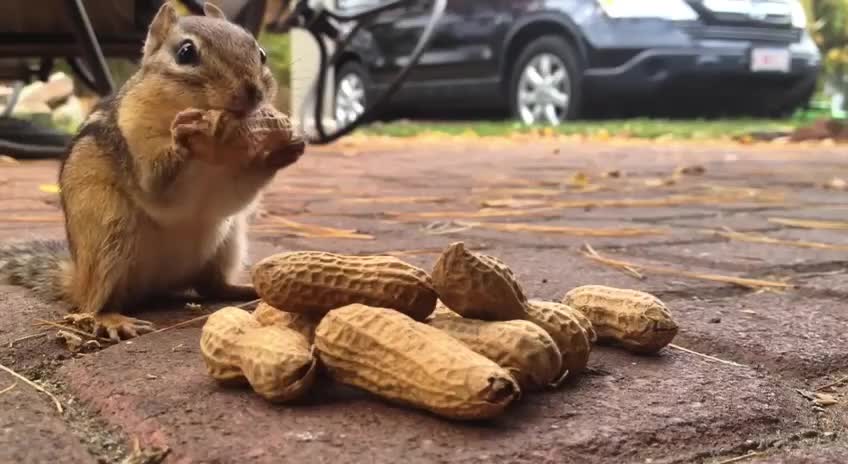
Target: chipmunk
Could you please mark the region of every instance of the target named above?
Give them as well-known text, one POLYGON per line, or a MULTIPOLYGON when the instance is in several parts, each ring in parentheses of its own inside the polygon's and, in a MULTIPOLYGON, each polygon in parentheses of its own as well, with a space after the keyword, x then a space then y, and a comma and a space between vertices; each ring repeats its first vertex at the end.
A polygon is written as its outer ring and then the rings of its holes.
POLYGON ((164 3, 149 26, 139 70, 112 96, 98 103, 71 142, 68 155, 61 163, 59 178, 61 205, 65 217, 66 242, 34 242, 0 247, 0 278, 31 289, 44 298, 69 302, 80 316, 93 317, 96 332, 117 341, 155 330, 152 323, 120 314, 135 302, 192 288, 202 297, 236 300, 257 298, 252 286, 232 283, 233 276, 246 258, 246 221, 262 190, 279 170, 295 162, 304 153, 304 143, 292 143, 272 153, 256 154, 261 159, 216 159, 208 154, 191 148, 195 145, 212 146, 221 142, 206 115, 209 110, 222 110, 236 122, 276 97, 277 85, 266 63, 266 54, 251 34, 227 19, 221 9, 206 1, 203 16, 179 16, 169 1, 164 3))

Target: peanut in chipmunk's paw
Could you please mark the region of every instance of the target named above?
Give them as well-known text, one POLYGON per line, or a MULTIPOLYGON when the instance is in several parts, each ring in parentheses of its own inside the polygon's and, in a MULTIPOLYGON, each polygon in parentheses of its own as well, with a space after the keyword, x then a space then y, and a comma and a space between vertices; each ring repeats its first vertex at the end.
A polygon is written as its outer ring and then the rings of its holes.
POLYGON ((97 314, 83 313, 66 315, 64 319, 81 330, 96 336, 100 336, 108 338, 115 342, 119 342, 123 339, 128 339, 137 337, 142 334, 153 332, 156 328, 151 322, 130 317, 115 313, 101 313, 97 314))
POLYGON ((258 164, 265 168, 276 169, 282 169, 296 162, 304 153, 306 145, 305 140, 293 123, 290 117, 271 106, 265 106, 256 112, 244 122, 246 137, 251 143, 251 151, 254 157, 254 165, 258 164))

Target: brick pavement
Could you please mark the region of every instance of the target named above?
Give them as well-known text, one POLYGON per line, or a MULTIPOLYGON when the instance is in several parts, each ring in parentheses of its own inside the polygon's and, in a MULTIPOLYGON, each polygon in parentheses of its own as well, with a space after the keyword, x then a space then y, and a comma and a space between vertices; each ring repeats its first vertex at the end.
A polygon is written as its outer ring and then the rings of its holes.
MULTIPOLYGON (((113 462, 135 437, 145 446, 167 446, 172 450, 165 462, 458 462, 715 463, 752 452, 747 463, 847 463, 845 386, 830 391, 841 403, 819 409, 801 394, 848 374, 845 302, 848 295, 848 231, 792 228, 769 218, 797 218, 839 221, 848 219, 847 193, 821 187, 832 176, 848 177, 843 147, 621 144, 528 139, 523 141, 416 142, 359 140, 313 151, 274 181, 252 232, 251 260, 282 250, 317 249, 346 253, 393 253, 429 269, 441 247, 460 239, 510 263, 531 297, 558 298, 575 285, 597 283, 643 289, 663 297, 681 324, 678 345, 742 365, 733 366, 668 348, 655 357, 634 356, 601 346, 592 355, 590 372, 562 390, 529 396, 492 424, 457 424, 385 403, 358 392, 338 387, 322 387, 300 405, 270 406, 243 391, 220 389, 205 374, 197 345, 199 327, 177 328, 74 358, 47 338, 8 343, 31 332, 34 318, 57 319, 62 308, 37 301, 20 288, 2 287, 0 305, 8 316, 0 322, 0 362, 41 381, 69 408, 63 416, 56 413, 48 399, 20 384, 0 398, 0 434, 0 462, 113 462), (642 281, 583 257, 579 250, 587 242, 601 253, 642 263, 700 273, 792 281, 798 287, 782 292, 756 291, 724 283, 647 272, 642 281), (714 235, 722 227, 781 239, 833 244, 831 248, 745 242, 714 235), (316 237, 280 220, 354 230, 373 240, 316 237), (703 165, 704 175, 678 177, 672 185, 654 186, 681 165, 703 165), (577 171, 589 174, 593 182, 579 189, 568 185, 577 171), (640 232, 631 236, 586 236, 586 231, 613 233, 624 229, 640 232), (600 178, 601 172, 621 169, 623 178, 600 178)), ((55 162, 0 164, 0 241, 62 235, 55 193, 38 187, 55 182, 55 162)), ((164 326, 198 315, 177 302, 143 310, 139 315, 164 326)), ((0 391, 13 379, 0 372, 0 391)))

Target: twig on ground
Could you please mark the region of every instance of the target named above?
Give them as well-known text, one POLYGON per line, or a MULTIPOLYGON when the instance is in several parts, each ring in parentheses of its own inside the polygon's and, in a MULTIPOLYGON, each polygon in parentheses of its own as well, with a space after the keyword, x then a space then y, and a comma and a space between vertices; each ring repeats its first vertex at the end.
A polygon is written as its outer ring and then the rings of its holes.
POLYGON ((723 231, 705 231, 705 233, 714 234, 728 239, 756 243, 791 246, 805 248, 840 250, 848 250, 848 245, 841 245, 828 243, 799 240, 788 240, 775 238, 762 234, 737 232, 725 227, 723 231))
POLYGON ((1 395, 10 391, 16 387, 17 386, 17 382, 15 382, 13 383, 7 387, 1 390, 0 391, 0 395, 1 395))
POLYGON ((749 459, 755 457, 765 454, 761 452, 750 452, 750 453, 721 461, 714 464, 729 464, 738 462, 749 459))
POLYGON ((846 375, 834 381, 816 388, 814 391, 820 391, 833 387, 839 386, 847 382, 848 382, 848 375, 846 375))
MULTIPOLYGON (((191 325, 195 323, 203 321, 209 318, 212 313, 200 316, 184 321, 178 323, 170 326, 159 329, 150 334, 156 334, 175 329, 180 328, 191 325)), ((233 306, 240 308, 244 308, 261 302, 261 299, 256 299, 250 301, 233 306)))
POLYGON ((62 324, 42 319, 36 319, 37 324, 45 325, 57 328, 61 330, 65 330, 89 339, 94 340, 101 342, 113 344, 117 342, 110 339, 97 336, 97 335, 78 329, 74 327, 69 324, 62 324))
POLYGON ((589 244, 584 245, 585 251, 581 254, 595 261, 608 265, 640 274, 639 271, 647 271, 659 274, 673 275, 691 278, 701 280, 728 283, 756 290, 765 288, 778 289, 793 288, 792 284, 781 282, 758 279, 745 278, 714 274, 708 274, 692 272, 674 268, 667 266, 656 266, 641 264, 637 264, 622 260, 602 256, 593 250, 589 244))
POLYGON ((61 403, 57 397, 42 387, 20 374, 0 363, 0 369, 6 372, 16 378, 22 381, 36 390, 45 394, 51 398, 60 414, 63 414, 63 408, 61 403))
POLYGON ((668 347, 707 359, 713 361, 729 365, 736 367, 749 367, 732 361, 725 360, 709 355, 697 352, 681 346, 673 344, 669 344, 668 347))
POLYGON ((633 276, 638 279, 644 279, 644 275, 640 273, 630 265, 621 261, 606 258, 597 253, 593 247, 587 243, 585 245, 587 256, 597 261, 617 268, 633 276))
POLYGON ((848 221, 836 221, 814 220, 803 219, 783 218, 768 218, 769 222, 793 227, 811 229, 838 230, 848 230, 848 221))
POLYGON ((45 331, 39 333, 27 335, 16 339, 9 342, 8 347, 11 348, 16 344, 27 340, 39 338, 49 335, 50 331, 45 331))

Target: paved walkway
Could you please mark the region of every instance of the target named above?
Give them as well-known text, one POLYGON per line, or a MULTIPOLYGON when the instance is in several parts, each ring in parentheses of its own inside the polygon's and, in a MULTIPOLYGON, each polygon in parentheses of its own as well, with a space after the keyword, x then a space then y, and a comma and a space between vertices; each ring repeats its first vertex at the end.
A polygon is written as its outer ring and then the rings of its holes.
MULTIPOLYGON (((741 463, 848 463, 845 385, 814 391, 848 374, 848 200, 848 192, 823 188, 832 177, 848 178, 844 147, 694 145, 528 140, 435 143, 358 141, 311 151, 299 164, 279 175, 266 197, 265 208, 252 230, 252 260, 280 250, 317 249, 347 253, 392 253, 429 270, 441 248, 458 239, 507 261, 532 297, 556 299, 581 284, 604 284, 653 291, 667 302, 682 327, 675 344, 728 362, 722 362, 673 348, 652 357, 633 356, 614 349, 596 348, 588 372, 578 382, 558 391, 529 395, 493 424, 458 424, 387 404, 352 390, 322 386, 304 404, 272 407, 246 392, 219 388, 207 377, 198 349, 199 325, 141 337, 91 354, 72 356, 50 337, 11 342, 36 332, 35 319, 59 319, 61 308, 39 302, 19 288, 0 286, 0 362, 35 380, 57 396, 65 410, 59 415, 50 399, 21 382, 4 392, 16 379, 0 371, 0 463, 118 462, 137 438, 144 450, 166 445, 171 451, 165 462, 429 463, 433 462, 558 463, 716 463, 755 452, 741 463), (587 242, 601 255, 642 265, 643 279, 587 258, 580 252, 587 242), (758 279, 790 289, 748 288, 702 275, 758 279), (671 176, 679 167, 689 167, 687 175, 671 176)), ((56 163, 12 163, 0 161, 0 241, 30 237, 62 237, 61 222, 55 193, 56 163)), ((138 313, 163 327, 211 311, 174 304, 138 313)))

